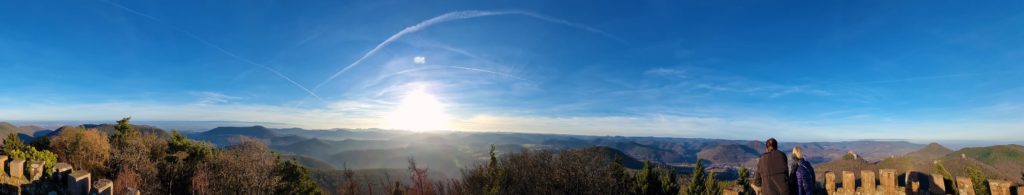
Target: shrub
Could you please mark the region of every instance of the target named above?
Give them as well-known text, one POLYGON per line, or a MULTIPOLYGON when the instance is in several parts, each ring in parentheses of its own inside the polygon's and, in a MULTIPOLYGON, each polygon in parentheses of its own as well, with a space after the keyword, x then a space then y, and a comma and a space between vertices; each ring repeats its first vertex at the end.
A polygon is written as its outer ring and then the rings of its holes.
POLYGON ((44 176, 49 177, 52 169, 57 160, 57 156, 52 152, 44 150, 40 151, 33 147, 25 144, 21 141, 17 134, 9 134, 4 141, 3 147, 4 154, 8 155, 12 159, 23 159, 27 161, 23 171, 28 171, 30 167, 26 164, 35 161, 44 161, 44 176))
POLYGON ((303 194, 309 195, 316 194, 321 194, 321 190, 317 183, 312 180, 309 175, 310 175, 309 171, 304 167, 300 165, 294 160, 289 160, 279 163, 275 171, 275 174, 281 177, 281 181, 277 186, 275 190, 275 194, 296 194, 294 195, 303 194))
POLYGON ((26 161, 26 165, 24 167, 24 171, 28 171, 30 167, 27 165, 27 163, 34 161, 44 161, 44 176, 48 177, 51 175, 52 169, 57 160, 57 155, 51 152, 43 150, 43 151, 36 150, 34 147, 26 146, 25 150, 6 150, 5 148, 5 153, 13 159, 25 159, 26 161))
MULTIPOLYGON (((506 154, 498 158, 492 149, 492 161, 464 171, 462 182, 451 186, 461 186, 465 189, 459 191, 471 194, 628 194, 632 186, 623 188, 622 174, 623 169, 616 167, 613 157, 609 155, 606 148, 585 148, 556 152, 548 150, 530 151, 525 149, 521 152, 506 154)), ((657 179, 651 181, 660 183, 657 179)))
POLYGON ((105 173, 106 169, 106 164, 110 157, 111 149, 107 136, 101 132, 93 129, 87 130, 79 128, 64 128, 58 135, 54 136, 50 142, 50 148, 58 157, 62 162, 68 162, 81 169, 97 174, 105 173))
POLYGON ((976 195, 989 195, 990 193, 988 186, 988 182, 983 172, 976 166, 968 166, 965 171, 972 181, 974 189, 976 195))

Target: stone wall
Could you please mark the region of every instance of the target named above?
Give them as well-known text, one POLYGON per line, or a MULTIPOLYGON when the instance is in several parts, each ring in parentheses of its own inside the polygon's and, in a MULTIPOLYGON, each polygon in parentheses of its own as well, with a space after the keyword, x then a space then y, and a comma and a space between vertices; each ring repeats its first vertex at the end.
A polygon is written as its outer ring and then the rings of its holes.
MULTIPOLYGON (((823 172, 822 184, 818 187, 824 188, 825 194, 832 195, 884 195, 911 194, 918 195, 937 194, 942 195, 946 194, 975 195, 974 184, 970 178, 964 177, 957 177, 951 181, 939 174, 929 174, 909 171, 902 173, 895 169, 882 169, 877 172, 869 170, 861 170, 859 176, 850 171, 842 171, 838 180, 836 172, 823 172), (955 187, 957 191, 951 191, 955 187)), ((1004 180, 988 179, 990 195, 1024 195, 1024 186, 1016 186, 1012 182, 1004 180)), ((727 191, 732 195, 736 191, 727 191)))
MULTIPOLYGON (((109 195, 113 194, 114 182, 107 179, 94 178, 91 173, 81 170, 75 170, 71 164, 65 163, 55 163, 52 170, 45 170, 45 163, 42 161, 35 161, 27 162, 23 159, 11 159, 5 155, 0 155, 0 183, 3 187, 0 190, 0 194, 60 194, 77 195, 94 194, 109 195), (46 178, 47 172, 51 175, 46 178)), ((132 189, 128 194, 141 194, 139 191, 132 189)))

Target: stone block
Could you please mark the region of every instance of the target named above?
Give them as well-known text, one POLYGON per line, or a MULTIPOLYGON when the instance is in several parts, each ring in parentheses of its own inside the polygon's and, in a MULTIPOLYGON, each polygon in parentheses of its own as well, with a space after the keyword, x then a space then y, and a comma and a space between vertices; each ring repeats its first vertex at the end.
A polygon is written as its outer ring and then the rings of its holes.
POLYGON ((929 189, 930 193, 933 194, 945 194, 945 188, 946 190, 944 176, 940 174, 933 174, 935 173, 931 174, 931 179, 929 183, 930 184, 929 189))
POLYGON ((723 189, 723 190, 722 194, 725 195, 739 195, 739 192, 734 190, 728 189, 723 189))
POLYGON ((856 192, 856 177, 854 173, 849 171, 843 171, 842 174, 842 192, 845 194, 851 194, 856 192))
POLYGON ((138 189, 132 188, 128 187, 125 194, 128 195, 140 195, 141 193, 138 189))
POLYGON ((896 171, 895 169, 879 169, 879 182, 882 187, 883 194, 892 194, 902 192, 898 189, 896 171))
POLYGON ((1011 195, 1010 190, 1011 186, 1012 188, 1012 183, 1008 181, 1004 180, 988 179, 989 184, 989 188, 991 192, 991 195, 1011 195))
POLYGON ((973 184, 970 178, 966 177, 956 177, 956 181, 957 191, 959 195, 974 195, 975 193, 974 189, 973 184))
POLYGON ((876 185, 875 172, 870 170, 862 170, 861 173, 861 192, 865 194, 874 194, 876 190, 876 185))
POLYGON ((42 177, 44 168, 44 164, 45 165, 43 161, 32 161, 29 165, 29 177, 28 177, 30 181, 34 181, 38 180, 42 177))
POLYGON ((825 188, 828 195, 831 195, 835 194, 836 190, 836 176, 834 172, 826 172, 825 175, 825 188))
POLYGON ((103 179, 99 179, 93 186, 93 190, 91 194, 102 195, 113 195, 114 185, 113 187, 113 183, 111 180, 103 179))
POLYGON ((8 163, 9 175, 10 177, 17 178, 24 178, 24 166, 25 160, 21 159, 14 159, 8 163))
POLYGON ((1017 186, 1016 189, 1017 195, 1024 195, 1024 186, 1017 186))
POLYGON ((91 188, 91 175, 89 172, 82 170, 72 171, 67 180, 67 190, 68 194, 72 195, 76 195, 87 194, 91 188))
POLYGON ((73 168, 70 164, 66 163, 56 163, 53 168, 53 175, 57 180, 58 181, 65 181, 68 176, 73 168))
POLYGON ((3 173, 4 176, 10 176, 4 171, 7 167, 6 168, 7 160, 10 158, 6 155, 0 155, 0 173, 3 173))

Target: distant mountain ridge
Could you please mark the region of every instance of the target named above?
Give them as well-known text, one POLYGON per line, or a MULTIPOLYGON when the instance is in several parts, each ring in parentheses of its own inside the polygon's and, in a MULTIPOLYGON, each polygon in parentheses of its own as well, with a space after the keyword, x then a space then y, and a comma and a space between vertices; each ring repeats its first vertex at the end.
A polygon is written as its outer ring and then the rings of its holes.
MULTIPOLYGON (((407 159, 416 158, 420 163, 447 174, 458 174, 461 169, 480 163, 487 159, 488 150, 493 143, 500 154, 529 150, 553 149, 560 150, 598 147, 610 154, 621 154, 630 158, 623 158, 632 165, 646 158, 656 163, 685 167, 700 159, 713 169, 734 169, 739 166, 754 167, 757 158, 765 149, 762 141, 694 138, 603 136, 494 132, 436 132, 420 133, 374 129, 344 129, 308 130, 297 128, 272 128, 256 125, 241 127, 218 127, 206 131, 185 133, 192 139, 207 141, 219 146, 226 146, 242 136, 262 140, 286 158, 294 158, 307 165, 319 169, 330 169, 344 167, 356 169, 405 169, 407 159)), ((857 151, 862 158, 857 161, 848 161, 854 165, 875 166, 879 163, 896 165, 901 163, 908 167, 926 167, 916 162, 906 163, 911 159, 944 159, 954 155, 949 149, 937 144, 922 145, 901 141, 868 141, 820 142, 782 142, 779 147, 787 153, 794 146, 800 146, 813 163, 837 162, 849 150, 857 151), (908 156, 904 161, 897 157, 908 156)), ((964 155, 975 156, 980 161, 1003 163, 1018 159, 1012 154, 1024 150, 1020 145, 1010 145, 992 151, 964 149, 964 155), (1002 158, 1007 155, 1014 158, 1002 158)), ((154 126, 135 125, 141 132, 167 136, 167 131, 154 126)), ((113 124, 85 124, 85 128, 95 128, 107 133, 113 133, 113 124)), ((60 128, 48 135, 59 133, 60 128)))
MULTIPOLYGON (((600 136, 491 132, 439 132, 419 133, 374 129, 347 129, 307 130, 296 128, 269 128, 262 126, 243 127, 219 127, 207 131, 187 134, 190 138, 207 141, 222 146, 230 144, 232 139, 243 136, 264 140, 273 150, 295 157, 317 159, 315 167, 322 167, 326 163, 336 168, 345 167, 356 169, 400 169, 406 166, 405 161, 411 157, 433 169, 450 174, 458 174, 461 169, 486 160, 489 147, 494 144, 500 154, 529 150, 551 149, 560 150, 593 147, 601 147, 629 156, 634 162, 649 158, 652 162, 686 167, 701 158, 709 167, 721 169, 734 169, 739 166, 752 167, 756 162, 756 158, 765 150, 762 141, 691 138, 600 136)), ((780 143, 786 152, 793 146, 803 146, 807 154, 820 162, 827 162, 839 158, 849 150, 866 151, 863 156, 880 159, 895 153, 902 155, 926 146, 922 144, 915 144, 903 141, 849 141, 839 142, 780 143)))
POLYGON ((915 159, 919 159, 929 161, 935 160, 948 155, 953 152, 953 151, 937 143, 930 143, 925 147, 917 151, 911 152, 904 156, 915 159))
POLYGON ((26 130, 19 128, 19 127, 7 122, 0 122, 0 135, 7 136, 5 135, 13 133, 16 134, 22 134, 31 135, 33 131, 26 130))

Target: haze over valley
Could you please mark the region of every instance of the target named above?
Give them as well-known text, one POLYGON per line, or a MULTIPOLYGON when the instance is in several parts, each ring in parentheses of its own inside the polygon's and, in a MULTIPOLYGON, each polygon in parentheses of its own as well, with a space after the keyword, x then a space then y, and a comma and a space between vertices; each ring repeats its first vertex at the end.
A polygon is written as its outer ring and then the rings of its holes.
POLYGON ((916 194, 1024 194, 1024 39, 1024 2, 894 1, 733 2, 729 1, 462 1, 262 0, 240 1, 10 1, 0 0, 0 137, 0 173, 0 194, 465 194, 742 194, 784 192, 789 186, 807 194, 899 193, 916 194))

